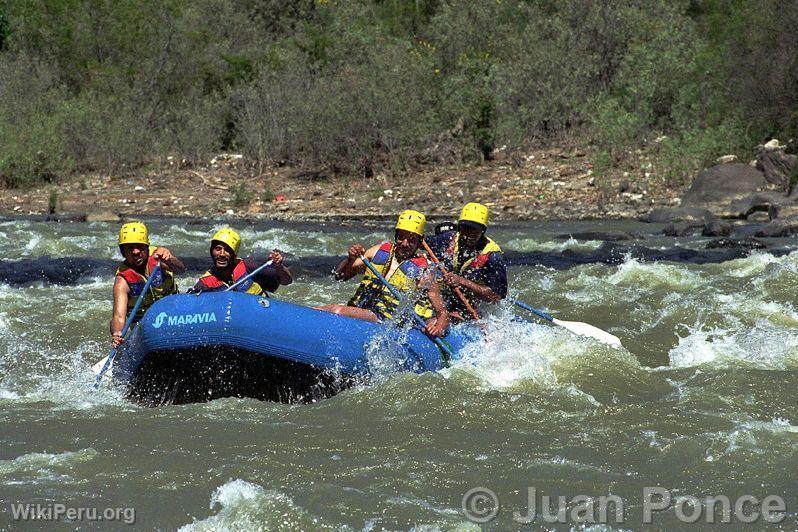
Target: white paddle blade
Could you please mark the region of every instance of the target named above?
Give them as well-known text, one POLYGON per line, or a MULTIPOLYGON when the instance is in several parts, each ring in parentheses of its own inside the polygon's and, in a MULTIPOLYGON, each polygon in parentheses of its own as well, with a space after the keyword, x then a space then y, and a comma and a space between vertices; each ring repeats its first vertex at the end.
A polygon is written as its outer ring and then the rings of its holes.
MULTIPOLYGON (((102 359, 96 363, 91 367, 91 371, 96 375, 100 375, 99 374, 106 362, 108 358, 107 355, 106 357, 102 359)), ((111 369, 109 366, 109 370, 111 369)), ((106 372, 107 376, 108 372, 106 372)))
POLYGON ((581 322, 565 321, 554 319, 552 323, 561 326, 578 335, 589 337, 616 348, 620 348, 623 347, 619 338, 607 332, 589 324, 581 322))

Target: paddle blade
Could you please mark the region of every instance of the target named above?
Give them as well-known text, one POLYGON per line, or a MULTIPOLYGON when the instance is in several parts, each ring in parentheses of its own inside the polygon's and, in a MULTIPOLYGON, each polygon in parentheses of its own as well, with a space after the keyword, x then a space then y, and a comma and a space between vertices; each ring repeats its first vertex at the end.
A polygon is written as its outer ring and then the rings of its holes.
POLYGON ((620 348, 623 347, 619 338, 607 332, 587 323, 553 319, 553 323, 559 326, 561 326, 578 335, 589 337, 616 348, 620 348))
POLYGON ((108 358, 107 356, 96 363, 91 367, 91 371, 96 375, 100 375, 99 374, 104 366, 108 358))

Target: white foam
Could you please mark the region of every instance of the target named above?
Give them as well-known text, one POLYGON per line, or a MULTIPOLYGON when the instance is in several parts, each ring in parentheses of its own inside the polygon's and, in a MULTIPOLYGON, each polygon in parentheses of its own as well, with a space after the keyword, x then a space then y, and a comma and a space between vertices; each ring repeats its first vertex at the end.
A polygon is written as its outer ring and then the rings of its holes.
POLYGON ((544 251, 562 251, 569 250, 592 251, 599 248, 603 242, 598 240, 580 241, 575 239, 571 236, 565 240, 548 240, 542 241, 531 238, 516 238, 508 240, 505 247, 521 252, 544 251))
POLYGON ((41 235, 35 233, 31 235, 30 239, 23 249, 25 250, 25 255, 29 255, 32 250, 36 249, 41 241, 41 235))
POLYGON ((54 453, 29 453, 10 460, 0 460, 0 479, 9 484, 18 484, 48 480, 70 480, 69 474, 75 465, 93 460, 99 453, 91 447, 72 452, 54 453))
POLYGON ((666 288, 673 291, 682 292, 694 289, 706 281, 700 276, 681 265, 677 265, 660 262, 650 263, 643 263, 633 258, 627 258, 607 280, 611 284, 618 286, 627 286, 640 289, 666 288))
POLYGON ((760 320, 752 328, 730 329, 719 327, 704 327, 702 323, 690 327, 686 336, 679 338, 678 344, 668 352, 672 367, 688 367, 706 365, 713 367, 745 366, 762 369, 783 370, 798 367, 798 330, 788 330, 775 328, 771 323, 765 320, 760 320))
POLYGON ((323 523, 320 518, 313 516, 295 504, 289 496, 274 490, 266 490, 261 486, 236 478, 217 488, 211 496, 210 509, 220 508, 217 514, 181 527, 180 532, 196 532, 230 530, 254 531, 269 530, 313 530, 340 529, 340 526, 333 526, 323 523))
POLYGON ((744 423, 740 426, 752 430, 760 430, 774 433, 789 434, 798 434, 798 426, 791 424, 790 420, 776 417, 769 422, 752 420, 744 423))
POLYGON ((487 332, 484 341, 473 342, 461 350, 462 359, 452 367, 474 374, 490 389, 506 389, 521 381, 530 381, 543 387, 550 387, 556 385, 556 376, 550 365, 550 356, 559 350, 554 346, 561 346, 564 339, 549 327, 537 324, 513 322, 505 316, 488 319, 487 332))
POLYGON ((721 264, 711 266, 711 269, 717 269, 726 275, 737 278, 747 278, 760 274, 766 270, 769 265, 784 263, 788 260, 786 257, 778 258, 769 253, 759 251, 755 251, 746 257, 725 262, 721 264))
POLYGON ((9 390, 3 389, 0 388, 0 399, 15 400, 20 398, 19 394, 15 392, 9 390))

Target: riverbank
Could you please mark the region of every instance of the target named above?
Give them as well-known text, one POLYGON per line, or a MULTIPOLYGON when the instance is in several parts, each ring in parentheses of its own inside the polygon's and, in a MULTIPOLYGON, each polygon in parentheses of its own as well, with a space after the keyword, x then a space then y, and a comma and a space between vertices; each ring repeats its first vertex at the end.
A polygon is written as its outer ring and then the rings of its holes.
POLYGON ((33 189, 0 189, 0 213, 7 215, 46 215, 55 207, 56 218, 67 219, 112 220, 137 216, 234 217, 285 219, 309 219, 360 216, 373 217, 414 207, 431 216, 443 218, 453 216, 466 201, 479 201, 489 206, 494 220, 545 220, 634 219, 654 208, 676 205, 685 187, 667 183, 649 155, 641 151, 628 157, 623 168, 602 176, 595 175, 590 156, 578 148, 558 148, 497 155, 496 160, 480 165, 428 165, 412 171, 378 173, 370 177, 334 176, 321 171, 311 171, 289 167, 256 167, 237 154, 222 154, 212 159, 206 166, 189 168, 172 159, 156 168, 117 176, 95 174, 79 176, 33 189))

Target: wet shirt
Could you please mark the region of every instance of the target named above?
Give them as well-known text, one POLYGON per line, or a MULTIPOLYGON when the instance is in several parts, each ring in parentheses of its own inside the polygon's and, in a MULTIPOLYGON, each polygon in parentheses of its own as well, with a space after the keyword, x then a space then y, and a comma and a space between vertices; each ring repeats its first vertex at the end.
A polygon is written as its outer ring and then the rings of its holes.
POLYGON ((427 243, 435 254, 441 261, 447 270, 479 284, 487 286, 497 295, 501 298, 507 297, 507 280, 506 267, 502 252, 490 252, 484 261, 473 261, 467 264, 471 260, 477 258, 488 243, 488 239, 484 235, 473 249, 465 249, 461 246, 457 246, 457 257, 451 256, 454 249, 454 240, 457 236, 457 231, 451 231, 427 238, 427 243), (458 269, 453 268, 456 261, 458 269))

